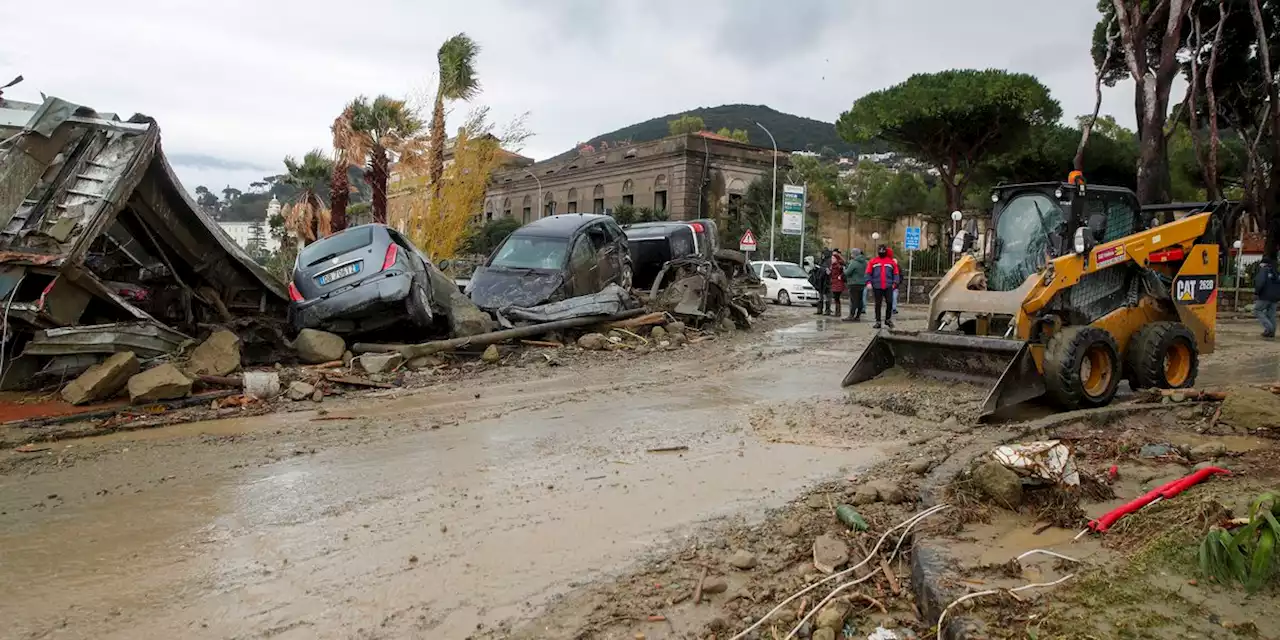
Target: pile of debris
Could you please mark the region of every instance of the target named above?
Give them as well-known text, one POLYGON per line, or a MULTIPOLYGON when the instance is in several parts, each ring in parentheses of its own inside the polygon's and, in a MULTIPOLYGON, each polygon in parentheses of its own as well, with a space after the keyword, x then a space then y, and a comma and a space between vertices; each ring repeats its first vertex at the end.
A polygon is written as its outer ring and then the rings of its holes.
POLYGON ((685 319, 696 325, 707 323, 717 324, 728 318, 740 329, 751 328, 751 318, 761 315, 766 309, 764 284, 748 265, 744 253, 722 249, 716 251, 714 261, 694 255, 667 262, 657 276, 648 297, 652 309, 668 312, 685 319))
MULTIPOLYGON (((137 114, 127 121, 50 96, 41 105, 0 99, 0 276, 5 322, 0 354, 0 389, 39 387, 71 378, 96 367, 100 382, 72 390, 72 397, 95 398, 149 364, 160 363, 213 327, 265 322, 264 341, 269 345, 280 333, 288 299, 284 287, 244 253, 188 196, 162 152, 158 125, 151 119, 137 114)), ((161 366, 143 371, 160 382, 176 382, 173 369, 161 366)))

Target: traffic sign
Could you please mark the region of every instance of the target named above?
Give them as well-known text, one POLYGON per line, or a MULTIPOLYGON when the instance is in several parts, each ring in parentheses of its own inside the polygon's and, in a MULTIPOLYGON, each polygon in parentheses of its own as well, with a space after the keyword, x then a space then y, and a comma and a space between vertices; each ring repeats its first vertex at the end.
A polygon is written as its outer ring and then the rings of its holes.
POLYGON ((753 233, 750 229, 747 229, 741 237, 740 241, 739 250, 745 252, 755 251, 757 248, 757 241, 753 233))
POLYGON ((904 248, 909 251, 920 250, 921 246, 921 227, 907 227, 905 231, 904 248))

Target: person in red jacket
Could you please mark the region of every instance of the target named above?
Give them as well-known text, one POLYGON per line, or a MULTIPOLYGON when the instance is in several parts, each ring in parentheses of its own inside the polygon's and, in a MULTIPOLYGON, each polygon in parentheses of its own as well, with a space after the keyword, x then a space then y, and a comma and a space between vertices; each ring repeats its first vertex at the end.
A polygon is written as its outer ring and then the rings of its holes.
POLYGON ((841 307, 841 299, 846 288, 844 273, 845 262, 839 249, 835 249, 832 254, 831 264, 829 268, 830 272, 830 287, 832 300, 834 301, 834 317, 840 318, 842 314, 841 307))
POLYGON ((881 328, 882 314, 882 306, 887 307, 887 313, 884 317, 889 328, 893 328, 893 301, 892 294, 900 279, 900 275, 896 260, 890 257, 888 249, 885 245, 880 245, 877 250, 877 257, 871 260, 866 268, 867 286, 872 289, 874 297, 876 322, 873 328, 881 328))

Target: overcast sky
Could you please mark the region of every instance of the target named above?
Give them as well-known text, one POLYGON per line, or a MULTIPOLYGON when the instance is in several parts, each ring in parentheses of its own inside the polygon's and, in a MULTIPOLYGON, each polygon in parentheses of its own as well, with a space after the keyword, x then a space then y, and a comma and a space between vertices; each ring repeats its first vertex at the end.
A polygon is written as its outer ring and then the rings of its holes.
MULTIPOLYGON (((861 95, 903 81, 909 74, 955 68, 999 68, 1035 74, 1050 88, 1069 118, 1092 110, 1094 80, 1088 46, 1097 17, 1093 0, 523 0, 201 1, 116 0, 108 6, 85 0, 63 0, 33 15, 35 5, 5 0, 0 7, 0 82, 22 73, 26 81, 5 93, 6 97, 39 102, 41 92, 126 117, 139 111, 160 122, 165 150, 190 190, 199 184, 245 188, 251 180, 282 171, 281 157, 329 144, 329 125, 345 103, 358 94, 429 95, 438 44, 463 30, 481 45, 478 68, 484 91, 475 102, 491 107, 493 119, 502 122, 527 111, 531 137, 523 152, 541 160, 600 133, 660 115, 728 103, 764 104, 785 112, 832 122, 861 95)), ((1133 127, 1132 88, 1127 82, 1108 92, 1103 109, 1133 127)), ((451 129, 466 111, 456 107, 451 129)))

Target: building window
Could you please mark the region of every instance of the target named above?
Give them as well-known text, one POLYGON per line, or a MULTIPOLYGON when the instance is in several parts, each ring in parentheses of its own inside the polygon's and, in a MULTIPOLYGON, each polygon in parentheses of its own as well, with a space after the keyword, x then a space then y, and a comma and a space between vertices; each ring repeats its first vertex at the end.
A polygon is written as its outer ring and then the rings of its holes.
POLYGON ((556 215, 556 203, 553 201, 546 203, 544 210, 544 217, 549 216, 556 215))
POLYGON ((531 220, 531 208, 527 206, 523 208, 522 215, 522 224, 528 224, 531 220))
POLYGON ((595 198, 593 201, 593 213, 598 214, 603 214, 605 211, 604 198, 595 198))
POLYGON ((492 222, 493 220, 493 212, 488 210, 485 214, 485 218, 486 222, 492 222))
POLYGON ((654 202, 653 207, 655 211, 666 211, 667 207, 667 191, 655 191, 654 196, 654 202))
POLYGON ((634 196, 631 194, 627 194, 622 196, 622 205, 634 206, 634 196))
POLYGON ((575 201, 569 201, 566 206, 566 213, 572 214, 574 213, 578 213, 577 202, 575 201))
POLYGON ((503 216, 505 218, 511 218, 512 216, 512 212, 510 208, 504 209, 503 216))

